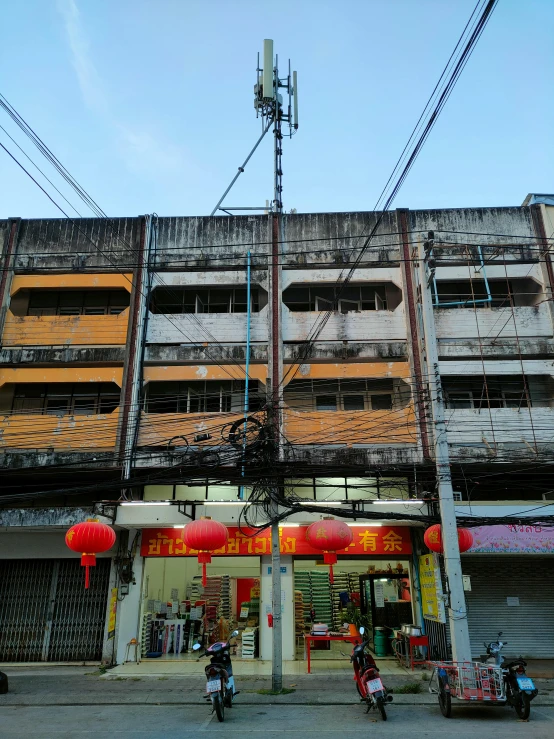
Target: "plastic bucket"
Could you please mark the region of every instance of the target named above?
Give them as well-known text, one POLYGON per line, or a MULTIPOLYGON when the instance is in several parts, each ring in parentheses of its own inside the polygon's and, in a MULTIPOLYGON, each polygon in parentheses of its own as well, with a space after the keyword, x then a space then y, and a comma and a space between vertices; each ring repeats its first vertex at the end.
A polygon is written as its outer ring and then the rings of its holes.
POLYGON ((385 629, 381 627, 377 627, 375 630, 375 634, 374 641, 375 652, 378 657, 385 657, 387 654, 388 646, 387 641, 387 637, 385 629))

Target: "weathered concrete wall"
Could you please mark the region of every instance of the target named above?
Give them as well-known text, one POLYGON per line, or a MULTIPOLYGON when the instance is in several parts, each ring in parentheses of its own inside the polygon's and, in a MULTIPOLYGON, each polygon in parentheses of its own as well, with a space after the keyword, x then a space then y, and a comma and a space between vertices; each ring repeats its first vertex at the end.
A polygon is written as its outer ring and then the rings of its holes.
MULTIPOLYGON (((69 527, 84 521, 92 515, 95 507, 71 507, 28 508, 0 509, 0 527, 18 528, 47 527, 69 527)), ((94 517, 106 523, 111 523, 109 519, 101 516, 96 513, 94 517)))
POLYGON ((78 347, 50 348, 6 348, 0 349, 0 365, 82 365, 114 365, 123 363, 125 355, 125 347, 92 347, 88 348, 78 347))
MULTIPOLYGON (((353 342, 368 341, 406 341, 406 325, 403 304, 394 311, 365 311, 344 313, 333 312, 324 325, 318 335, 318 341, 346 341, 353 342)), ((283 341, 288 342, 303 342, 313 329, 321 325, 321 319, 324 314, 320 312, 303 312, 291 311, 283 304, 282 311, 283 341)))
POLYGON ((411 237, 415 244, 418 239, 426 239, 429 230, 435 231, 435 243, 440 241, 442 246, 446 244, 481 245, 485 246, 485 254, 490 254, 488 247, 502 245, 522 245, 519 258, 532 261, 536 258, 535 248, 526 249, 525 244, 529 243, 534 245, 535 239, 530 209, 526 207, 506 207, 486 208, 462 208, 435 210, 419 210, 409 211, 411 237))
POLYGON ((476 338, 491 339, 512 337, 553 338, 553 328, 549 310, 546 304, 531 307, 521 306, 513 309, 509 307, 505 308, 462 308, 453 310, 443 309, 435 309, 436 334, 439 339, 460 338, 458 339, 476 338))
POLYGON ((481 443, 485 440, 492 445, 496 442, 507 444, 519 444, 539 442, 554 445, 554 408, 523 408, 519 409, 505 408, 486 408, 480 411, 475 409, 457 409, 447 411, 447 439, 450 444, 462 444, 481 443))
POLYGON ((97 269, 112 272, 116 269, 129 269, 136 261, 138 218, 117 218, 112 219, 40 219, 21 220, 15 265, 16 270, 29 271, 58 268, 72 270, 92 270, 97 269))
MULTIPOLYGON (((234 342, 245 345, 247 337, 247 317, 245 313, 222 313, 220 314, 174 314, 170 315, 150 314, 148 322, 147 342, 151 344, 192 344, 222 342, 234 342)), ((251 314, 251 342, 267 342, 268 332, 268 307, 259 312, 251 314)))

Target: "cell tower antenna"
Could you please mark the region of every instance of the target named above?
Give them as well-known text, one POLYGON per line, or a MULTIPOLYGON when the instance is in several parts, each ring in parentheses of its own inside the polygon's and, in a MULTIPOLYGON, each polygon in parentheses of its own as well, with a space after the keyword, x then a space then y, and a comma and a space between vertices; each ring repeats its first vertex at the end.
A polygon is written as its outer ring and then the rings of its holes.
POLYGON ((271 212, 283 213, 282 192, 282 138, 291 138, 298 129, 298 108, 297 71, 291 71, 290 59, 288 63, 288 73, 286 77, 279 78, 278 55, 274 55, 273 40, 265 38, 262 53, 263 67, 260 67, 260 54, 257 55, 256 80, 254 87, 254 105, 257 117, 261 119, 261 135, 211 213, 212 217, 218 210, 231 215, 231 211, 267 211, 267 206, 255 207, 235 207, 222 205, 225 199, 268 131, 273 125, 274 141, 274 188, 271 212), (285 93, 287 100, 285 106, 281 92, 285 93))

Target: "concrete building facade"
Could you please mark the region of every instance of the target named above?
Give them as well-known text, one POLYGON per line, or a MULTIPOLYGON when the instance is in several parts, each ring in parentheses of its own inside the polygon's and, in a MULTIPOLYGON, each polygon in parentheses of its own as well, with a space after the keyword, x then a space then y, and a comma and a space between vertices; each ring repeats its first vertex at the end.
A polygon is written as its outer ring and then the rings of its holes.
MULTIPOLYGON (((372 528, 367 513, 381 512, 379 523, 409 528, 414 555, 407 556, 414 619, 422 621, 415 554, 420 551, 422 526, 407 513, 433 513, 436 481, 420 309, 419 243, 432 239, 434 278, 431 286, 454 485, 460 515, 493 518, 551 513, 549 467, 554 457, 554 339, 553 270, 549 246, 554 235, 554 208, 539 196, 522 207, 386 212, 373 239, 364 249, 364 237, 381 217, 374 213, 294 214, 283 216, 276 239, 273 216, 141 218, 102 220, 9 220, 0 222, 3 262, 0 280, 0 477, 0 562, 11 598, 44 559, 56 570, 43 574, 44 599, 65 604, 76 600, 79 569, 60 575, 61 547, 66 527, 93 514, 114 525, 119 538, 98 581, 96 600, 81 618, 81 632, 96 623, 95 644, 78 638, 60 652, 61 659, 123 661, 128 640, 141 637, 149 605, 170 597, 154 583, 156 567, 140 550, 149 530, 168 530, 206 514, 234 527, 261 468, 259 449, 277 383, 280 415, 279 471, 288 494, 308 503, 338 505, 372 528), (242 440, 247 368, 251 439, 242 440), (118 589, 115 634, 108 624, 114 587, 118 589), (347 286, 341 284, 355 265, 347 286)), ((35 625, 35 647, 23 649, 22 617, 12 610, 2 618, 16 636, 0 646, 0 661, 56 660, 53 634, 61 617, 45 606, 35 625)), ((264 615, 270 604, 270 554, 261 550, 255 562, 237 556, 237 578, 260 578, 260 657, 270 658, 271 632, 264 615)), ((296 567, 293 555, 284 554, 284 658, 295 658, 294 596, 296 567)), ((512 550, 520 584, 534 567, 552 575, 552 561, 542 543, 527 553, 512 550)), ((464 557, 475 584, 467 600, 481 589, 482 554, 464 557)), ((554 623, 554 602, 543 594, 541 608, 530 602, 526 611, 554 623)), ((477 649, 487 610, 474 600, 472 638, 477 649)), ((289 523, 301 527, 318 519, 317 513, 294 513, 289 523)), ((506 596, 499 592, 498 619, 510 619, 506 596)), ((490 553, 490 572, 509 566, 490 553)), ((189 580, 197 574, 193 560, 186 561, 189 580)), ((554 657, 554 631, 545 638, 554 657)), ((218 560, 213 572, 225 573, 226 564, 218 560)))

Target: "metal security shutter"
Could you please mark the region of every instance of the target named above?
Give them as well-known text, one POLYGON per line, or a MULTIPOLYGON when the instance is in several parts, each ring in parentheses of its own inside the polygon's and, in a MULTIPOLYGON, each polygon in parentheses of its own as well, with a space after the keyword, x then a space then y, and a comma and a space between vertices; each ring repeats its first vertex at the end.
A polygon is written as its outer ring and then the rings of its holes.
POLYGON ((97 559, 97 565, 91 571, 91 581, 89 591, 84 590, 84 575, 79 560, 0 560, 0 661, 23 662, 54 661, 95 661, 101 659, 105 623, 111 559, 97 559))
POLYGON ((503 631, 503 639, 509 643, 504 651, 506 657, 522 656, 529 658, 554 658, 554 558, 542 558, 531 556, 462 556, 462 571, 471 577, 471 592, 466 592, 470 638, 473 658, 484 653, 483 643, 495 640, 498 632, 503 631), (520 606, 507 606, 507 597, 518 597, 520 606))

